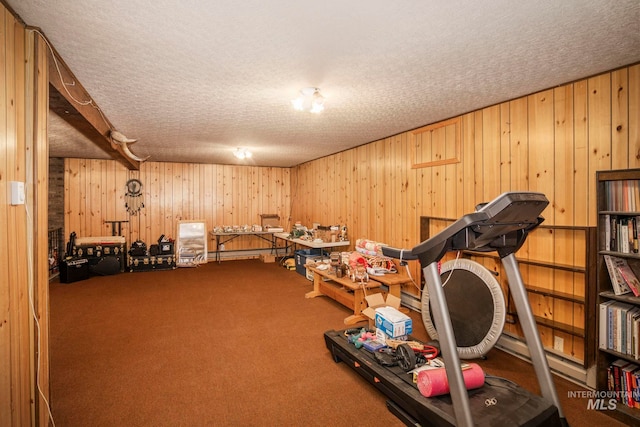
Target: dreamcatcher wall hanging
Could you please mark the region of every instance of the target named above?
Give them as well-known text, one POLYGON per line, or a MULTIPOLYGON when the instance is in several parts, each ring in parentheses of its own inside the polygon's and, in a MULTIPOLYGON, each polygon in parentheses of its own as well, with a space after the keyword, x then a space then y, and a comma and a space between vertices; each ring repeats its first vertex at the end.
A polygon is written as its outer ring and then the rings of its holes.
POLYGON ((126 184, 125 205, 127 212, 131 215, 137 215, 144 206, 143 200, 142 187, 142 182, 138 179, 129 179, 126 184))

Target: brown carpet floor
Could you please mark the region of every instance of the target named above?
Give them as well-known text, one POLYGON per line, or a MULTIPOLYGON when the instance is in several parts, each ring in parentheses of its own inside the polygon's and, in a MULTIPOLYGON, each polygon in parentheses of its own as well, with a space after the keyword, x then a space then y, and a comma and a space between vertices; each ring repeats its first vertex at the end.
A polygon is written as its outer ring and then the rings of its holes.
MULTIPOLYGON (((343 363, 335 363, 324 345, 323 332, 346 329, 343 321, 350 310, 325 297, 306 299, 303 295, 313 287, 309 280, 274 263, 265 264, 256 259, 205 264, 200 267, 96 277, 69 284, 51 283, 51 403, 56 427, 95 426, 397 426, 404 425, 386 409, 385 396, 343 363)), ((533 392, 538 391, 531 365, 494 348, 481 364, 487 373, 508 378, 533 392)), ((587 399, 567 399, 567 392, 583 388, 557 377, 556 384, 569 425, 609 426, 620 425, 606 415, 587 409, 587 399)), ((426 333, 418 313, 412 313, 416 338, 427 339, 426 333)))

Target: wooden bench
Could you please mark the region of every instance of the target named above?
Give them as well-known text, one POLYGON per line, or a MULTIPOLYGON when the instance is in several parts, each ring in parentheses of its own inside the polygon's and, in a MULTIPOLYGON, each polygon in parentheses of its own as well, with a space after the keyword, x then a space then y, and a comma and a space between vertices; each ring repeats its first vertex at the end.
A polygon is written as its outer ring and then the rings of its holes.
POLYGON ((391 273, 380 276, 369 275, 370 280, 376 281, 388 287, 389 294, 393 295, 399 298, 401 298, 402 285, 411 283, 411 279, 407 273, 391 273))
POLYGON ((358 282, 354 282, 348 277, 337 277, 332 270, 320 270, 312 266, 305 267, 314 273, 313 285, 314 289, 305 295, 306 298, 313 298, 319 296, 326 296, 353 310, 353 315, 348 316, 344 321, 345 325, 352 325, 361 322, 365 322, 369 320, 362 312, 367 306, 365 295, 372 293, 381 292, 380 288, 381 284, 379 281, 371 280, 362 285, 358 282))
MULTIPOLYGON (((402 286, 411 284, 413 287, 413 281, 405 269, 397 260, 393 260, 396 267, 397 273, 390 273, 379 276, 369 275, 370 280, 379 282, 388 288, 388 293, 396 297, 401 299, 402 286)), ((404 307, 400 307, 399 310, 404 313, 409 313, 408 309, 404 307)))

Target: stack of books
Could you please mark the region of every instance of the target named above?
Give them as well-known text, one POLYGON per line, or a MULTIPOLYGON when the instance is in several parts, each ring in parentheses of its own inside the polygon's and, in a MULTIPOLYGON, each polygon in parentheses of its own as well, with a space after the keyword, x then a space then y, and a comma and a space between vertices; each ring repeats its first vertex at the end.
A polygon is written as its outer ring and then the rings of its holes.
POLYGON ((640 307, 630 304, 618 301, 610 300, 599 305, 600 314, 599 319, 599 348, 609 350, 631 356, 635 359, 640 359, 640 307))
POLYGON ((621 359, 617 359, 607 368, 607 376, 608 388, 617 401, 628 407, 635 408, 640 408, 640 366, 634 363, 621 359))

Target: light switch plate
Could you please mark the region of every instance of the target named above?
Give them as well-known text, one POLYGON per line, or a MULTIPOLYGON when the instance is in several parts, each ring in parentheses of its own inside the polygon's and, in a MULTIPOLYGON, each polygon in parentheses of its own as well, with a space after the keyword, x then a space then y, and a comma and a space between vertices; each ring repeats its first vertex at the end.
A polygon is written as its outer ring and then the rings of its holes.
POLYGON ((16 181, 10 181, 11 195, 11 205, 21 205, 25 203, 25 195, 24 182, 16 181))
POLYGON ((563 338, 556 336, 554 338, 554 350, 556 350, 562 352, 564 349, 564 342, 563 338))

